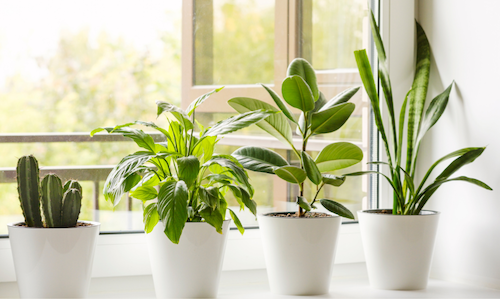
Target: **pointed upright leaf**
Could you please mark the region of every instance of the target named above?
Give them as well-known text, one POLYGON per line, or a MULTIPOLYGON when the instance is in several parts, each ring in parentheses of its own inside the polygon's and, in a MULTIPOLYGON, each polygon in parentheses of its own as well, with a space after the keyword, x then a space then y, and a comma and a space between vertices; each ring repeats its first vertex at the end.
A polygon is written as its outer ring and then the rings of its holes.
POLYGON ((164 101, 157 101, 156 103, 158 107, 157 112, 157 116, 159 116, 163 113, 167 112, 172 114, 186 130, 194 129, 193 128, 193 124, 190 120, 188 115, 181 109, 176 106, 164 101))
POLYGON ((321 109, 317 110, 315 108, 315 111, 323 111, 337 105, 342 104, 347 102, 359 91, 360 87, 356 86, 345 90, 338 94, 322 106, 321 109))
POLYGON ((221 87, 217 89, 215 89, 201 96, 196 99, 190 104, 186 110, 188 116, 191 116, 195 109, 203 103, 208 97, 217 92, 218 92, 224 88, 225 87, 221 87))
POLYGON ((293 116, 292 114, 286 105, 276 92, 263 84, 261 84, 268 92, 278 107, 288 119, 295 123, 296 121, 293 116))
POLYGON ((287 72, 287 76, 292 76, 297 75, 303 78, 304 80, 310 88, 313 95, 315 101, 317 101, 319 97, 319 93, 316 75, 315 71, 308 61, 302 58, 295 58, 288 67, 287 72))

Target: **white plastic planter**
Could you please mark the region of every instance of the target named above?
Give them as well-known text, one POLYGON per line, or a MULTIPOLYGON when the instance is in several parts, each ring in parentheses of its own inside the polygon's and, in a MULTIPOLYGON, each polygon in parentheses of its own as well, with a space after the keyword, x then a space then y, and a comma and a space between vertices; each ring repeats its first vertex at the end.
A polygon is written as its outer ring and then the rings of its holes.
POLYGON ((358 216, 370 284, 372 288, 395 290, 417 290, 426 288, 429 274, 435 238, 440 213, 432 211, 422 211, 420 215, 396 215, 376 213, 366 210, 358 212, 358 216))
POLYGON ((84 226, 68 228, 36 228, 16 226, 16 224, 8 224, 8 229, 18 286, 21 298, 83 298, 87 296, 91 275, 95 248, 100 224, 95 222, 79 221, 91 224, 91 226, 84 226))
POLYGON ((178 244, 173 244, 164 233, 165 225, 160 221, 151 233, 147 234, 147 241, 151 264, 153 279, 157 298, 215 298, 217 294, 220 276, 230 220, 225 220, 223 226, 223 234, 218 234, 213 226, 203 222, 188 222, 185 226, 178 244))
POLYGON ((266 215, 257 215, 261 232, 270 288, 273 293, 284 295, 319 295, 328 293, 330 285, 337 238, 342 218, 338 216, 319 218, 296 218, 274 217, 266 215))

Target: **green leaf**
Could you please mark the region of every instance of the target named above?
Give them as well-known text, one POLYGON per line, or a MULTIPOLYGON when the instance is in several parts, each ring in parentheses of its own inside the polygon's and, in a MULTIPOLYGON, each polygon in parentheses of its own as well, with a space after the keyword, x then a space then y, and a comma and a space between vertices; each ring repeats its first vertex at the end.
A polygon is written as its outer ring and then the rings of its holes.
POLYGON ((224 218, 220 211, 216 208, 215 210, 208 206, 200 210, 200 214, 206 222, 214 227, 218 233, 222 234, 222 229, 224 218))
POLYGON ((307 177, 307 176, 306 172, 302 169, 295 166, 285 166, 278 168, 275 170, 275 174, 282 179, 288 182, 295 184, 299 184, 303 182, 304 182, 307 177))
POLYGON ((158 195, 158 194, 155 188, 151 186, 141 186, 130 193, 130 196, 137 199, 144 201, 155 199, 158 195))
POLYGON ((127 127, 136 123, 127 123, 129 124, 120 125, 113 128, 109 127, 100 128, 96 129, 91 132, 91 136, 100 131, 105 130, 109 133, 117 133, 122 135, 133 140, 138 146, 147 150, 155 154, 155 143, 152 137, 141 130, 127 127))
POLYGON ((342 185, 345 181, 345 177, 343 176, 337 176, 329 174, 324 174, 323 173, 322 178, 323 183, 334 186, 338 187, 342 185))
POLYGON ((301 153, 302 163, 306 172, 307 176, 315 185, 319 185, 322 181, 322 177, 320 172, 316 164, 309 154, 306 153, 308 152, 302 151, 301 153))
POLYGON ((217 89, 215 89, 199 97, 191 103, 188 107, 186 111, 188 116, 191 116, 195 109, 201 105, 209 96, 223 89, 225 87, 221 87, 217 89))
POLYGON ((217 144, 217 136, 206 136, 201 138, 200 138, 194 146, 191 154, 197 157, 203 163, 211 159, 214 153, 216 142, 217 144))
POLYGON ((344 124, 349 118, 355 108, 355 105, 351 103, 343 103, 324 110, 319 111, 312 114, 311 134, 317 134, 334 132, 344 125, 344 124))
POLYGON ((220 121, 210 128, 205 132, 204 136, 213 136, 224 135, 238 130, 259 122, 267 117, 276 113, 275 111, 258 110, 256 111, 252 111, 228 118, 224 120, 220 121))
POLYGON ((206 188, 201 186, 200 185, 198 192, 198 193, 200 200, 213 209, 215 209, 216 208, 218 203, 219 197, 218 187, 214 187, 214 186, 206 188))
POLYGON ((179 179, 185 182, 188 188, 196 181, 200 168, 200 163, 197 157, 193 156, 186 157, 181 157, 177 159, 178 171, 179 179))
MULTIPOLYGON (((296 134, 300 136, 305 136, 305 134, 307 134, 305 126, 305 116, 303 112, 302 112, 297 123, 297 125, 296 134)), ((312 111, 312 112, 316 112, 320 110, 327 102, 325 97, 323 93, 321 91, 320 94, 319 98, 315 103, 315 107, 312 111)), ((312 113, 309 113, 309 116, 308 123, 311 124, 312 118, 312 113)))
POLYGON ((167 236, 173 243, 178 244, 185 224, 187 220, 188 215, 187 213, 188 199, 189 194, 188 189, 184 181, 171 181, 164 184, 160 189, 158 196, 158 212, 162 221, 165 225, 165 233, 167 236))
POLYGON ((279 167, 288 165, 288 162, 277 153, 271 150, 264 148, 249 146, 238 149, 231 155, 236 158, 246 169, 254 171, 259 172, 274 174, 274 170, 279 167))
POLYGON ((295 58, 288 67, 287 72, 287 77, 297 75, 303 78, 311 90, 313 96, 315 101, 317 101, 319 97, 319 93, 316 75, 315 71, 308 61, 302 58, 295 58))
POLYGON ((297 201, 296 203, 302 208, 307 211, 309 211, 311 210, 311 206, 304 197, 300 196, 297 197, 297 201))
POLYGON ((311 90, 302 77, 295 75, 285 79, 282 84, 282 93, 284 98, 287 103, 293 107, 297 108, 304 112, 310 111, 314 109, 314 105, 315 101, 311 90))
MULTIPOLYGON (((293 115, 288 108, 281 98, 280 98, 276 92, 263 84, 261 84, 268 92, 278 107, 288 119, 289 119, 293 122, 296 123, 295 119, 294 119, 293 115)), ((251 110, 255 110, 257 109, 253 109, 251 110)), ((267 108, 266 108, 266 109, 270 110, 267 108)), ((239 111, 238 111, 238 112, 242 113, 239 111)))
POLYGON ((441 174, 437 176, 436 180, 443 180, 448 178, 462 167, 470 163, 471 163, 477 158, 484 152, 485 148, 483 147, 484 148, 479 148, 467 152, 458 158, 453 161, 447 168, 445 168, 441 174))
POLYGON ((361 149, 357 146, 351 143, 347 142, 336 142, 328 145, 320 152, 315 161, 318 168, 320 172, 333 171, 345 168, 353 165, 359 162, 363 159, 363 153, 361 149))
POLYGON ((149 205, 144 208, 143 216, 145 228, 144 229, 147 234, 153 231, 154 227, 156 226, 159 221, 159 215, 157 209, 157 205, 158 204, 154 203, 149 205))
MULTIPOLYGON (((262 121, 256 124, 259 127, 282 142, 284 143, 293 144, 292 137, 292 130, 290 125, 287 119, 283 113, 276 113, 269 116, 262 121)), ((275 107, 262 101, 256 99, 241 97, 229 99, 228 103, 231 107, 240 113, 245 113, 250 111, 261 110, 278 111, 275 107)))
POLYGON ((239 219, 235 213, 230 208, 229 211, 230 215, 234 222, 237 228, 242 235, 243 235, 245 230, 239 219))
POLYGON ((397 184, 386 175, 380 172, 376 171, 368 170, 370 171, 362 171, 345 174, 343 175, 346 176, 358 176, 368 174, 377 174, 382 176, 388 181, 394 192, 395 196, 396 196, 399 203, 404 203, 404 198, 402 194, 402 190, 401 186, 397 184))
POLYGON ((358 91, 360 88, 358 85, 357 87, 353 87, 345 90, 340 93, 334 97, 329 101, 323 104, 319 110, 314 109, 316 110, 314 111, 323 111, 328 109, 334 106, 342 104, 349 101, 358 91))
POLYGON ((124 192, 128 192, 133 188, 141 181, 142 177, 136 173, 134 173, 130 175, 125 179, 124 188, 124 192))
POLYGON ((320 202, 323 206, 324 207, 331 212, 343 217, 350 219, 354 219, 354 216, 346 207, 339 203, 328 199, 321 199, 320 202))
POLYGON ((166 112, 172 114, 185 129, 186 130, 194 129, 193 128, 193 124, 190 120, 188 115, 181 109, 176 106, 164 101, 157 101, 156 103, 158 107, 157 112, 157 116, 158 118, 161 114, 166 112))
MULTIPOLYGON (((242 165, 232 156, 224 157, 220 156, 214 156, 210 161, 206 162, 203 166, 208 167, 215 165, 221 166, 226 175, 228 174, 227 172, 234 177, 237 181, 245 186, 250 191, 253 197, 253 190, 251 184, 249 183, 248 176, 242 165), (230 160, 234 158, 234 161, 230 160)), ((220 174, 220 172, 213 172, 216 174, 220 174)))

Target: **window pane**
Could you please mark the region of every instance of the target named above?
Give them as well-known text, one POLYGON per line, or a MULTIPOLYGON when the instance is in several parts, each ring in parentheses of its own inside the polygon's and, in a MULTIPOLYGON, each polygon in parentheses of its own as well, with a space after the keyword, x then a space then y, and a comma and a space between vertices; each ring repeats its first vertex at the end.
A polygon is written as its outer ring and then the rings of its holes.
POLYGON ((266 0, 196 0, 195 4, 194 33, 195 37, 194 56, 195 73, 194 78, 194 85, 219 85, 242 84, 272 83, 274 78, 274 1, 266 0))

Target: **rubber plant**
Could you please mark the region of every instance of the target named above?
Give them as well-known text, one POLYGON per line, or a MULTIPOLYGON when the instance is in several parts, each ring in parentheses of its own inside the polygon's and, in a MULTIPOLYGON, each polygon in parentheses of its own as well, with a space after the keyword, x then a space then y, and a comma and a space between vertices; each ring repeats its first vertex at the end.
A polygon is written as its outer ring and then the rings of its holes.
POLYGON ((268 117, 256 125, 289 146, 300 161, 300 166, 290 165, 284 158, 274 151, 259 147, 249 146, 238 149, 232 154, 246 169, 258 172, 273 174, 288 182, 299 186, 300 193, 296 200, 298 207, 297 215, 304 218, 307 212, 317 208, 317 202, 330 211, 344 217, 354 219, 353 214, 344 206, 337 202, 326 198, 318 199, 321 189, 326 185, 339 186, 344 183, 346 177, 333 175, 328 173, 354 165, 362 160, 363 154, 360 148, 350 142, 339 142, 328 144, 314 160, 307 152, 307 144, 311 137, 322 134, 330 133, 340 129, 354 111, 356 105, 348 102, 360 87, 349 88, 328 101, 318 87, 315 71, 307 61, 299 57, 289 64, 287 75, 282 84, 282 94, 285 101, 281 99, 279 95, 267 86, 263 85, 278 108, 258 99, 239 97, 233 98, 228 102, 234 109, 243 115, 251 111, 262 109, 279 112, 268 117), (308 200, 304 196, 304 182, 308 179, 313 183, 316 192, 314 198, 308 200), (292 139, 292 129, 291 122, 297 126, 297 133, 301 138, 301 148, 297 149, 292 139), (301 111, 300 117, 296 119, 287 104, 301 111))
POLYGON ((433 99, 425 109, 429 81, 431 53, 429 42, 421 25, 416 21, 417 43, 416 69, 413 83, 404 100, 399 116, 399 120, 396 119, 391 85, 384 46, 373 13, 371 13, 370 22, 379 61, 379 68, 378 72, 387 108, 388 126, 388 132, 384 126, 381 110, 381 105, 369 60, 365 50, 358 50, 354 52, 358 68, 363 84, 371 102, 376 125, 384 146, 387 157, 387 162, 371 162, 389 167, 389 176, 377 171, 368 171, 352 173, 347 175, 378 174, 386 178, 393 190, 393 214, 418 215, 431 197, 443 183, 458 181, 465 181, 489 190, 493 190, 489 186, 478 180, 464 176, 450 177, 462 167, 472 162, 483 153, 486 147, 472 147, 460 149, 446 155, 439 159, 429 168, 420 182, 417 182, 415 175, 417 166, 417 160, 422 140, 426 133, 434 126, 445 111, 454 82, 449 85, 444 91, 433 99), (453 158, 455 158, 432 182, 428 182, 430 176, 439 164, 453 158), (404 142, 405 128, 406 130, 406 157, 403 161, 404 142))
POLYGON ((240 232, 244 233, 244 228, 233 210, 229 209, 225 196, 226 192, 232 192, 242 209, 246 207, 256 215, 256 202, 252 199, 254 192, 243 166, 232 156, 215 154, 215 147, 221 136, 249 126, 262 120, 275 112, 262 110, 254 111, 225 119, 208 128, 204 128, 195 118, 195 111, 211 94, 218 92, 221 88, 203 95, 192 102, 186 111, 164 101, 157 101, 157 116, 166 114, 168 126, 165 130, 152 122, 137 121, 113 127, 97 128, 91 132, 91 136, 100 131, 120 134, 134 141, 142 149, 124 157, 109 174, 104 186, 104 197, 116 206, 124 193, 129 192, 132 197, 144 201, 144 221, 146 233, 150 233, 160 220, 164 223, 166 236, 174 243, 178 243, 186 222, 207 222, 221 233, 227 210, 240 232), (141 125, 160 131, 162 141, 155 142, 152 136, 139 129, 132 128, 133 125, 141 125), (199 134, 194 134, 195 124, 200 128, 199 134))
POLYGON ((68 180, 63 186, 60 178, 54 174, 47 174, 40 183, 39 171, 39 167, 37 159, 31 155, 20 157, 16 168, 19 199, 25 220, 25 224, 29 227, 36 227, 59 228, 76 227, 81 208, 82 192, 82 186, 75 180, 68 180))

